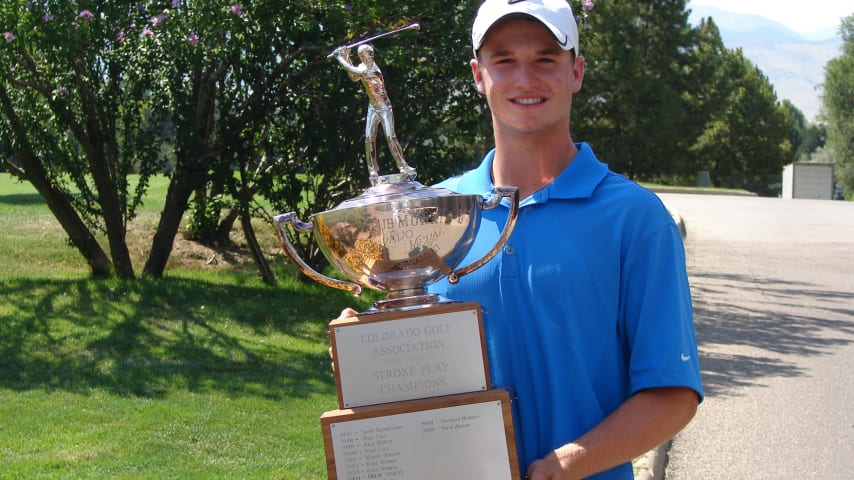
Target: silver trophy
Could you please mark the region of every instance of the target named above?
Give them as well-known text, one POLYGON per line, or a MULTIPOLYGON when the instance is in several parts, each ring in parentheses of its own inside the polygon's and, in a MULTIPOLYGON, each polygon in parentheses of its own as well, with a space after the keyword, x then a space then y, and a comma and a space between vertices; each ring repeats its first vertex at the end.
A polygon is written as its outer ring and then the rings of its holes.
POLYGON ((279 237, 287 255, 305 275, 326 286, 347 290, 358 296, 365 287, 389 292, 387 298, 374 303, 373 309, 380 310, 436 304, 447 300, 426 292, 427 286, 446 276, 451 283, 482 266, 501 250, 512 232, 518 212, 518 192, 515 187, 497 188, 494 195, 486 199, 478 195, 458 194, 446 189, 426 187, 415 181, 370 186, 361 196, 343 202, 331 210, 312 215, 309 223, 300 221, 293 212, 274 217, 279 229, 279 237), (471 246, 481 218, 481 212, 497 207, 504 197, 511 201, 510 215, 496 245, 481 258, 461 268, 456 269, 471 246), (315 240, 326 258, 353 282, 342 281, 320 274, 305 263, 288 240, 285 229, 289 223, 300 232, 313 232, 315 240))
POLYGON ((416 170, 404 160, 404 152, 395 136, 392 110, 383 79, 368 41, 417 27, 416 23, 341 47, 330 53, 354 81, 361 81, 369 99, 365 135, 365 152, 371 186, 356 198, 346 200, 333 209, 312 215, 308 223, 298 219, 293 211, 274 217, 284 251, 305 275, 324 285, 360 294, 364 287, 388 292, 387 296, 359 315, 341 317, 329 323, 330 343, 340 409, 324 413, 321 419, 329 480, 356 478, 405 478, 417 480, 437 478, 433 466, 424 469, 423 450, 445 460, 439 477, 520 479, 509 390, 491 389, 481 307, 474 302, 455 302, 427 292, 426 287, 446 276, 451 284, 485 264, 504 247, 516 223, 520 203, 517 188, 496 188, 488 198, 425 186, 415 181, 416 170), (510 202, 509 216, 497 241, 481 258, 459 267, 474 243, 483 212, 498 206, 504 201, 510 202), (305 263, 288 240, 288 224, 298 232, 311 232, 325 257, 350 281, 337 280, 319 273, 305 263), (399 172, 381 176, 376 153, 376 138, 380 123, 399 172), (350 63, 350 50, 357 46, 361 64, 350 63), (450 418, 466 419, 464 424, 448 423, 450 418))
POLYGON ((347 200, 330 210, 312 215, 308 223, 299 220, 294 212, 275 216, 280 240, 287 255, 305 275, 326 286, 347 290, 358 296, 364 287, 388 292, 387 297, 374 303, 371 311, 383 311, 428 306, 449 301, 426 291, 427 286, 446 276, 451 284, 485 264, 503 248, 515 225, 519 201, 517 187, 498 187, 488 199, 479 195, 459 194, 446 189, 427 187, 415 181, 415 169, 407 164, 395 135, 391 107, 379 68, 374 61, 374 51, 366 42, 408 29, 419 28, 414 24, 336 48, 328 57, 334 57, 354 81, 361 81, 369 98, 365 140, 367 161, 371 186, 358 197, 347 200), (481 258, 461 268, 457 268, 472 245, 483 211, 497 207, 504 198, 510 202, 510 215, 496 244, 481 258), (301 232, 311 232, 325 257, 351 281, 341 281, 316 272, 301 259, 286 235, 287 224, 301 232), (376 133, 380 122, 400 173, 380 175, 376 152, 376 133), (350 62, 349 51, 357 46, 363 63, 357 66, 350 62))

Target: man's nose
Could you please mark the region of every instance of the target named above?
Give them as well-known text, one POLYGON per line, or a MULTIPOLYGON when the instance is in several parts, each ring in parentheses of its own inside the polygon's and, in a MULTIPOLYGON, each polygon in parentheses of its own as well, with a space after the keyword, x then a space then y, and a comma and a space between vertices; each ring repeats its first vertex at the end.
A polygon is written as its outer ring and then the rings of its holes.
POLYGON ((517 85, 527 87, 535 85, 539 82, 539 77, 537 72, 533 65, 523 62, 518 64, 518 66, 515 72, 515 81, 517 85))

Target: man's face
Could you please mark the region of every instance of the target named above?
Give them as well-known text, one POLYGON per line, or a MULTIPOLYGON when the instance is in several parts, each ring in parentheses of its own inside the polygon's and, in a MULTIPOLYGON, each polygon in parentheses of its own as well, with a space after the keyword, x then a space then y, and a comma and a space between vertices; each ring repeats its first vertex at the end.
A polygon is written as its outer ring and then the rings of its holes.
POLYGON ((362 61, 368 66, 373 65, 374 61, 374 51, 371 49, 364 49, 359 55, 362 61))
POLYGON ((564 132, 568 131, 572 95, 580 90, 584 71, 584 58, 575 58, 572 52, 562 50, 550 32, 537 20, 522 18, 512 18, 493 26, 478 52, 478 58, 472 60, 471 64, 475 82, 479 91, 485 94, 492 113, 496 131, 530 134, 560 129, 564 132))

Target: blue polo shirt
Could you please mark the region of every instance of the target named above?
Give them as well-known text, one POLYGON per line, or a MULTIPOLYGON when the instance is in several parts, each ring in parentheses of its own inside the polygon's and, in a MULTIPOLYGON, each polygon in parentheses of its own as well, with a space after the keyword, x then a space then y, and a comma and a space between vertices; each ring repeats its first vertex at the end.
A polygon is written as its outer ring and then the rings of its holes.
MULTIPOLYGON (((684 251, 680 232, 658 196, 612 171, 597 159, 589 145, 580 142, 578 155, 554 181, 521 202, 516 226, 503 251, 484 266, 451 285, 444 279, 428 289, 454 300, 475 301, 482 305, 491 379, 494 387, 512 386, 517 395, 517 441, 523 474, 532 462, 589 431, 637 391, 657 387, 681 386, 693 389, 703 398, 684 251)), ((496 243, 510 211, 507 204, 484 212, 473 246, 460 265, 465 265, 483 256, 496 243)), ((438 185, 461 193, 490 195, 494 187, 490 178, 494 151, 489 153, 478 168, 438 185)), ((630 462, 590 478, 603 479, 633 479, 630 462)))

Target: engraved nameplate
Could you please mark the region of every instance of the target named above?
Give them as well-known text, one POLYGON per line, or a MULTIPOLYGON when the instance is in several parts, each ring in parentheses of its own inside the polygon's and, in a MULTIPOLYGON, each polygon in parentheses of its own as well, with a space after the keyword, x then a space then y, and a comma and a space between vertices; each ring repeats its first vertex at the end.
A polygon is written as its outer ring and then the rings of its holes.
POLYGON ((339 409, 484 390, 488 389, 488 372, 482 333, 482 322, 479 307, 473 303, 443 304, 420 309, 373 314, 332 321, 330 329, 339 394, 339 409))
POLYGON ((326 412, 321 418, 327 458, 327 468, 330 479, 387 479, 428 480, 457 478, 464 479, 514 480, 520 478, 509 396, 506 390, 491 390, 434 399, 422 400, 348 410, 326 412))

